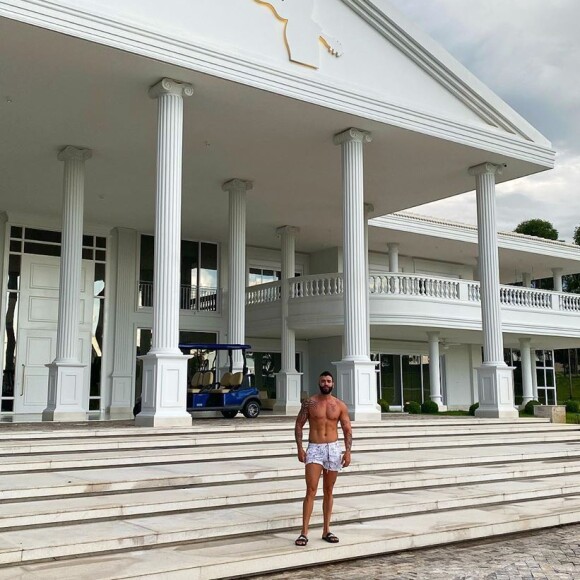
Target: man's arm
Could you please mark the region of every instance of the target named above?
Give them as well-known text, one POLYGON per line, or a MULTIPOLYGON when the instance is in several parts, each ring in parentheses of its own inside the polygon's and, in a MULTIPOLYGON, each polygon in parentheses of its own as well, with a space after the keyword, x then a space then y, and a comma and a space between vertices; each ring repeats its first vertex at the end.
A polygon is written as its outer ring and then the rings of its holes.
POLYGON ((303 428, 307 421, 309 416, 309 409, 311 405, 310 399, 302 401, 302 405, 297 417, 295 425, 295 437, 297 448, 298 458, 300 462, 304 463, 305 459, 305 452, 303 448, 303 428))
POLYGON ((342 407, 341 414, 339 419, 344 436, 345 452, 343 457, 342 462, 343 467, 348 467, 351 461, 352 437, 352 428, 349 415, 347 406, 343 402, 342 407))

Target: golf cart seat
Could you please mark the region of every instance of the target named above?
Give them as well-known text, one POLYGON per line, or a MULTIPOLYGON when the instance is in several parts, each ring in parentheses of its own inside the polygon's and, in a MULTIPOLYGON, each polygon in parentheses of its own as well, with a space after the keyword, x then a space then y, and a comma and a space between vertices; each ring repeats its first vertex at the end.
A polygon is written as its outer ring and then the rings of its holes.
POLYGON ((203 377, 204 373, 200 371, 196 371, 193 375, 188 389, 188 393, 194 394, 199 393, 203 385, 203 377))

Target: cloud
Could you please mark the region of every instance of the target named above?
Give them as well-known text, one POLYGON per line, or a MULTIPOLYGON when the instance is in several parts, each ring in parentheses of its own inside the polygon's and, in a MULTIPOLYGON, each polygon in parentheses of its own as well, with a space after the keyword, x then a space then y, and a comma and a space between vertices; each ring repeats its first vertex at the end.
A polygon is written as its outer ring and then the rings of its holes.
MULTIPOLYGON (((492 90, 548 138, 559 153, 555 170, 498 186, 498 228, 511 231, 523 219, 538 217, 550 220, 559 231, 561 237, 570 240, 574 229, 580 222, 580 213, 575 215, 569 208, 577 206, 580 189, 580 67, 580 42, 577 28, 580 21, 580 2, 575 0, 446 0, 390 0, 393 5, 436 40, 492 90)), ((475 194, 466 194, 412 211, 475 223, 475 194)))
MULTIPOLYGON (((499 231, 512 231, 522 221, 535 218, 545 219, 551 222, 559 232, 560 239, 572 241, 574 229, 580 225, 580 212, 571 211, 571 207, 578 207, 578 192, 580 192, 580 154, 561 154, 555 169, 498 185, 497 190, 497 223, 499 231)), ((472 224, 477 224, 475 192, 462 195, 414 208, 410 212, 472 224)))

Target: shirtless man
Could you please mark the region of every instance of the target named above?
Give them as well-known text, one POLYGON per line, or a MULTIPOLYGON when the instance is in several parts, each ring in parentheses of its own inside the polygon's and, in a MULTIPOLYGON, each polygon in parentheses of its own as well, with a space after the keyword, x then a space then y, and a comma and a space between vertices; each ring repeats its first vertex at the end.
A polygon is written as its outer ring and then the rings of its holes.
POLYGON ((321 474, 323 475, 323 515, 324 521, 322 535, 322 539, 330 543, 338 543, 340 539, 329 530, 333 504, 333 489, 340 469, 349 465, 351 461, 352 431, 347 406, 331 394, 334 387, 334 381, 331 372, 325 371, 319 376, 319 385, 320 393, 304 401, 296 421, 295 434, 299 462, 305 463, 306 495, 303 504, 303 522, 301 534, 295 541, 296 546, 306 546, 308 542, 308 531, 315 498, 321 474), (309 444, 306 452, 303 447, 303 428, 307 421, 309 425, 309 444), (345 453, 342 452, 338 438, 338 425, 339 421, 344 435, 345 453))

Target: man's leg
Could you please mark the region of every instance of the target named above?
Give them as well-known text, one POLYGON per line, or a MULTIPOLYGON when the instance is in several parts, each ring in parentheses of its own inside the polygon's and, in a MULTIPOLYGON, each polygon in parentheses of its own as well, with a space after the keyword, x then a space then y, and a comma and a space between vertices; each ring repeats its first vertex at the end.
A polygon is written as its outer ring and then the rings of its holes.
POLYGON ((323 491, 324 495, 323 500, 323 516, 324 520, 323 529, 323 537, 329 533, 330 523, 333 506, 333 489, 338 475, 338 471, 332 471, 324 470, 323 481, 323 491))
POLYGON ((302 534, 306 536, 308 535, 309 524, 313 510, 314 502, 321 474, 323 470, 323 466, 315 463, 310 463, 305 466, 306 489, 306 493, 303 504, 303 517, 302 534))

